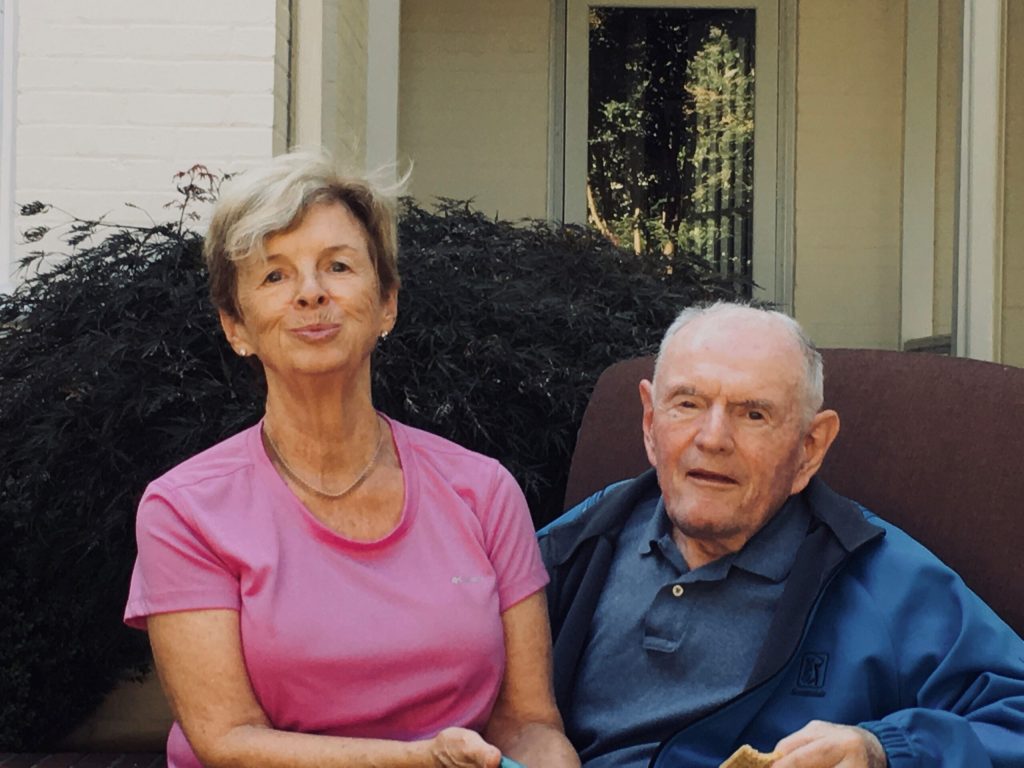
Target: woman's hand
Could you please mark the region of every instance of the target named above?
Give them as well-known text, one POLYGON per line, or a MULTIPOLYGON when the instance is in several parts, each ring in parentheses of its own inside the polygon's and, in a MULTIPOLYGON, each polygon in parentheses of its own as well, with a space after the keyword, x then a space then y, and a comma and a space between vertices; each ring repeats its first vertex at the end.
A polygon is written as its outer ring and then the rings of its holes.
POLYGON ((430 741, 431 751, 435 765, 441 768, 498 768, 501 760, 501 753, 498 748, 488 743, 476 732, 468 729, 452 727, 444 729, 430 741))
POLYGON ((530 768, 578 768, 580 761, 564 733, 562 721, 556 706, 552 687, 551 644, 545 596, 543 589, 509 608, 502 615, 507 659, 504 679, 492 714, 484 733, 487 739, 500 747, 504 754, 530 768))

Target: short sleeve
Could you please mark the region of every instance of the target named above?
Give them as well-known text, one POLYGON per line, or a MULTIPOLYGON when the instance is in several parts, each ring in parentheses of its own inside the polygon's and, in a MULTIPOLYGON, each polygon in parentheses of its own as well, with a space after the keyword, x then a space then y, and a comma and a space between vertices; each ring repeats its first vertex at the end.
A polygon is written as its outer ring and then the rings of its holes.
POLYGON ((488 501, 479 513, 483 526, 487 553, 497 575, 499 606, 502 612, 541 589, 548 583, 549 578, 540 556, 540 552, 526 500, 514 477, 498 463, 488 501))
POLYGON ((136 521, 138 553, 133 571, 124 622, 133 628, 146 629, 146 617, 155 614, 187 610, 224 608, 237 610, 240 605, 238 578, 217 554, 216 549, 186 512, 167 494, 151 485, 142 498, 136 521))

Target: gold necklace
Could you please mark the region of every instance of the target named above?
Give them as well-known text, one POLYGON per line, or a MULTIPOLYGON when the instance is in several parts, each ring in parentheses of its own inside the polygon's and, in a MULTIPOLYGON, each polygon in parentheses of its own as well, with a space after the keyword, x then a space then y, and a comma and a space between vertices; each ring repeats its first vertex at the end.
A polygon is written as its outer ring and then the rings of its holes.
POLYGON ((279 465, 290 478, 305 489, 319 496, 330 499, 340 499, 358 487, 366 478, 374 467, 380 455, 384 439, 384 432, 379 415, 377 419, 378 437, 374 452, 369 461, 354 480, 345 488, 339 492, 330 492, 316 486, 302 478, 287 462, 264 426, 262 432, 273 455, 279 465))

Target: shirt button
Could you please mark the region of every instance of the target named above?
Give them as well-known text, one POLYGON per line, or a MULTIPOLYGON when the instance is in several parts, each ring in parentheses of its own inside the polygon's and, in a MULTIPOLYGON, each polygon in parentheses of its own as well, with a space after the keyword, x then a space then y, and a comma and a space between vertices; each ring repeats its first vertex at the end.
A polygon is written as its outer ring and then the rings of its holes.
POLYGON ((682 585, 677 584, 672 586, 672 595, 677 598, 683 596, 685 590, 682 585))

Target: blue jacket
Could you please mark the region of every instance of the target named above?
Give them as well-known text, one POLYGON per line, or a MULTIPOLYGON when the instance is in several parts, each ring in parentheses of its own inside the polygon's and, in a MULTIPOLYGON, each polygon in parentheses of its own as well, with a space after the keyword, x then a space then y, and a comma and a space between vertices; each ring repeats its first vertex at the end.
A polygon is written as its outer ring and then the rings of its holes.
MULTIPOLYGON (((947 567, 906 534, 814 479, 804 493, 815 521, 797 555, 769 631, 743 692, 711 713, 668 733, 651 762, 652 768, 714 768, 744 742, 769 752, 777 741, 815 719, 864 727, 879 737, 892 768, 1024 768, 1024 642, 947 567)), ((548 602, 554 642, 555 692, 561 711, 569 712, 577 667, 615 547, 615 538, 637 503, 660 494, 653 470, 589 499, 540 532, 541 551, 549 571, 548 602)))

